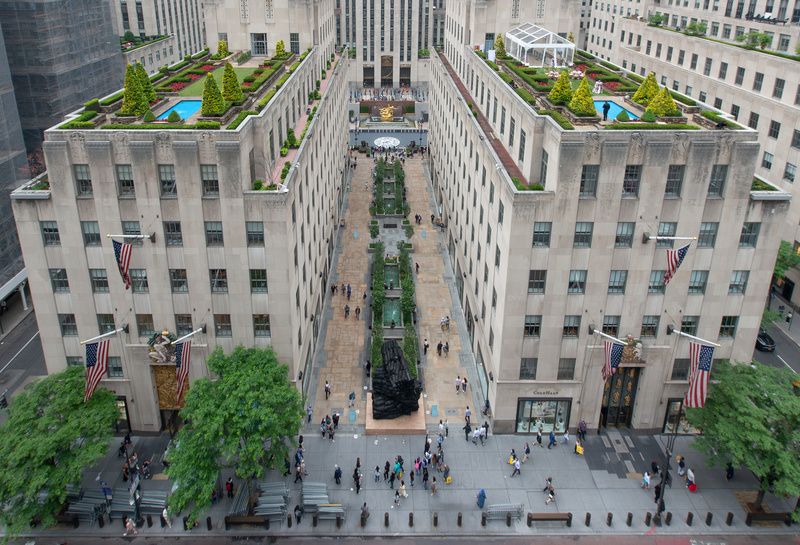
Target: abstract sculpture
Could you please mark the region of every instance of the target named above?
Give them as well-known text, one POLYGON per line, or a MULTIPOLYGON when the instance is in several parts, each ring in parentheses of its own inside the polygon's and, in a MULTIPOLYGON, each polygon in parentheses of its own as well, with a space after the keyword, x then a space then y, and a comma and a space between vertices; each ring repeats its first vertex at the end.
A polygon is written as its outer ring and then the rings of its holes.
POLYGON ((391 419, 410 414, 419 409, 419 397, 422 391, 422 386, 420 381, 410 376, 401 348, 394 339, 384 343, 382 347, 383 365, 375 370, 373 381, 373 419, 391 419))

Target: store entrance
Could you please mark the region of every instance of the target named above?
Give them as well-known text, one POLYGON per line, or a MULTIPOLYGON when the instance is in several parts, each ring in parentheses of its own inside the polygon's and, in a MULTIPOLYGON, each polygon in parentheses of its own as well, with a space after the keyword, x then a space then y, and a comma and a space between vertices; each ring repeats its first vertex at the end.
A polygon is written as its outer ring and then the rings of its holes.
POLYGON ((631 424, 640 371, 639 367, 620 367, 610 380, 605 383, 600 425, 608 427, 629 427, 631 424))

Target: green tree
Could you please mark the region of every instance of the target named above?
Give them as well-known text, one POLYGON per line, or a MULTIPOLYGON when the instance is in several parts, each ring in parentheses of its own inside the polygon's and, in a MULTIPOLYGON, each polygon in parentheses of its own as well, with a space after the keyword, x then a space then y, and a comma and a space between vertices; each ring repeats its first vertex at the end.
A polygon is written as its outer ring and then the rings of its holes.
POLYGON ((647 105, 651 99, 652 99, 659 93, 659 86, 656 80, 655 72, 650 72, 643 82, 639 86, 637 90, 632 97, 632 100, 637 103, 643 105, 647 105))
POLYGON ((135 68, 139 83, 144 99, 147 103, 149 110, 149 105, 156 101, 157 98, 155 90, 144 67, 141 63, 137 62, 135 68))
POLYGON ((243 93, 233 66, 227 61, 225 65, 223 77, 223 90, 222 92, 224 99, 230 102, 237 102, 243 100, 243 93))
POLYGON ((662 87, 658 94, 649 102, 647 110, 652 112, 657 117, 673 116, 679 113, 679 111, 669 91, 666 87, 662 87))
POLYGON ((723 465, 729 462, 736 467, 747 467, 761 483, 755 505, 760 506, 767 491, 783 496, 800 496, 800 437, 800 397, 793 392, 793 381, 797 378, 791 371, 757 364, 731 364, 727 362, 717 362, 714 369, 715 381, 710 384, 706 404, 703 409, 687 409, 687 417, 692 425, 702 430, 702 434, 695 438, 693 446, 707 456, 712 465, 723 465))
POLYGON ((547 96, 552 103, 561 105, 569 103, 573 94, 569 76, 566 70, 562 70, 559 75, 553 87, 547 96))
POLYGON ((663 23, 665 19, 664 15, 663 15, 659 13, 654 13, 656 14, 651 15, 648 20, 648 24, 651 26, 659 26, 663 23))
POLYGON ((17 535, 27 530, 31 521, 37 519, 43 528, 55 525, 55 516, 66 500, 66 486, 79 484, 85 469, 91 466, 108 451, 117 414, 114 394, 103 388, 98 388, 89 402, 84 403, 85 371, 83 367, 76 366, 48 376, 28 387, 15 398, 9 409, 8 419, 0 428, 0 497, 4 503, 4 508, 0 510, 0 525, 5 526, 9 535, 17 535))
POLYGON ((776 261, 773 274, 775 279, 780 279, 784 278, 786 271, 800 264, 800 257, 790 242, 781 240, 776 261))
POLYGON ((126 69, 124 93, 122 105, 119 112, 123 115, 144 115, 149 109, 146 99, 137 74, 135 66, 129 64, 126 69))
POLYGON ((228 47, 228 44, 226 40, 219 40, 217 48, 217 57, 222 58, 229 56, 230 54, 228 47))
POLYGON ((285 55, 286 53, 285 48, 285 44, 283 40, 278 40, 276 44, 276 56, 281 57, 285 55))
POLYGON ((128 42, 132 42, 134 41, 136 37, 132 31, 126 31, 123 37, 124 41, 128 42))
POLYGON ((568 108, 575 114, 579 116, 594 116, 598 114, 595 108, 591 91, 588 80, 585 76, 575 91, 569 103, 568 108))
POLYGON ((212 74, 208 72, 205 82, 201 108, 203 116, 215 116, 222 115, 225 110, 225 106, 224 101, 217 84, 212 74))
POLYGON ((201 379, 193 383, 186 395, 185 405, 180 414, 186 423, 177 435, 175 447, 170 453, 167 474, 178 486, 169 499, 169 505, 176 513, 188 508, 190 520, 195 520, 210 506, 212 493, 221 467, 233 467, 237 476, 252 485, 250 480, 263 477, 266 468, 282 467, 290 447, 302 424, 304 414, 300 392, 288 381, 288 368, 279 362, 272 349, 243 348, 239 346, 228 356, 218 346, 208 359, 208 368, 217 379, 201 379))
POLYGON ((778 311, 770 310, 765 308, 762 317, 760 325, 763 329, 771 325, 782 318, 781 313, 778 311))
POLYGON ((494 47, 497 58, 504 58, 507 54, 504 42, 502 35, 498 35, 494 43, 494 47))

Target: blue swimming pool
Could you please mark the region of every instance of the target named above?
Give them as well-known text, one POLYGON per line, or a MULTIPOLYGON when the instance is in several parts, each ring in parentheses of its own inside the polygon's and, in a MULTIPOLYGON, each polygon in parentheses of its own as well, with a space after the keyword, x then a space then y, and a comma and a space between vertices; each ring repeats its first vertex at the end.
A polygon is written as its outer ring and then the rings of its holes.
POLYGON ((595 109, 601 117, 603 114, 603 107, 605 103, 609 103, 610 107, 608 115, 608 120, 611 121, 615 120, 617 116, 620 112, 625 111, 628 115, 631 120, 635 120, 639 117, 630 111, 622 107, 613 101, 603 100, 594 100, 595 109))
POLYGON ((163 120, 167 119, 171 112, 176 111, 180 116, 184 121, 196 113, 201 109, 202 101, 200 100, 192 100, 186 99, 180 101, 161 114, 156 118, 159 120, 163 120))

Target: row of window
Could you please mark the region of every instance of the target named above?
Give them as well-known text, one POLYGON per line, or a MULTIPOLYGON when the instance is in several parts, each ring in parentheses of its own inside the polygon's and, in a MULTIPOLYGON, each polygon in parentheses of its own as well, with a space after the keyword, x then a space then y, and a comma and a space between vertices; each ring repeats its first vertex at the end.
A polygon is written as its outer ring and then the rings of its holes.
MULTIPOLYGON (((136 185, 134 179, 132 166, 128 164, 115 164, 118 194, 122 198, 133 198, 136 194, 136 185)), ((174 164, 159 164, 158 169, 158 175, 161 197, 173 198, 177 197, 177 191, 175 169, 174 164)), ((73 164, 73 171, 76 184, 76 193, 78 197, 88 198, 93 196, 93 185, 90 167, 86 164, 73 164)), ((203 197, 219 197, 219 183, 217 165, 209 164, 200 165, 200 174, 202 185, 203 197)))
MULTIPOLYGON (((607 290, 607 294, 624 294, 626 290, 628 270, 610 270, 607 290)), ((571 270, 569 274, 567 294, 585 294, 588 270, 571 270)), ((735 270, 731 272, 729 283, 729 294, 745 294, 749 278, 749 270, 735 270)), ((691 272, 689 284, 688 293, 693 295, 704 294, 706 289, 709 274, 709 270, 695 270, 691 272)), ((528 294, 544 294, 546 287, 547 270, 529 270, 528 294)), ((648 289, 648 294, 658 294, 666 292, 664 281, 666 270, 652 270, 649 278, 648 289)))
MULTIPOLYGON (((218 221, 204 221, 205 237, 207 246, 224 246, 223 223, 218 221)), ((81 227, 84 244, 88 246, 99 246, 103 243, 98 221, 81 221, 81 227)), ((246 243, 248 247, 264 246, 265 239, 263 222, 247 221, 245 225, 246 229, 246 243)), ((165 242, 166 246, 183 246, 183 235, 180 221, 164 221, 163 225, 165 242)), ((57 246, 61 243, 58 225, 56 221, 40 221, 40 228, 44 246, 57 246)), ((121 221, 122 235, 142 235, 139 221, 121 221)), ((128 242, 135 245, 142 245, 141 239, 129 239, 128 242)))
MULTIPOLYGON (((573 248, 588 248, 592 246, 594 222, 576 222, 573 241, 573 248)), ((713 248, 717 238, 719 226, 719 222, 701 222, 696 247, 703 248, 713 248)), ((615 237, 615 248, 631 248, 634 237, 635 222, 618 222, 615 237)), ((757 222, 744 222, 739 239, 739 248, 755 248, 757 243, 761 224, 757 222)), ((532 247, 549 247, 552 233, 552 222, 534 222, 532 247)), ((657 236, 672 237, 677 234, 677 222, 659 222, 657 236)), ((675 242, 671 240, 659 240, 655 243, 657 248, 672 248, 675 242)))
MULTIPOLYGON (((107 270, 102 268, 90 268, 89 273, 93 293, 109 293, 109 283, 107 270)), ((210 288, 212 293, 228 293, 228 280, 227 269, 209 269, 210 288)), ((70 291, 68 276, 65 268, 50 268, 49 273, 53 290, 57 293, 66 293, 70 291)), ((131 288, 134 293, 149 293, 149 282, 146 269, 129 269, 129 274, 131 281, 131 288)), ((172 293, 187 293, 189 289, 186 269, 169 269, 170 284, 172 293)), ((249 269, 251 293, 268 293, 267 273, 266 269, 249 269)))
MULTIPOLYGON (((270 315, 266 314, 252 314, 253 332, 255 337, 271 337, 270 315)), ((156 331, 152 314, 136 314, 137 333, 139 337, 151 337, 156 331)), ((214 314, 214 329, 216 337, 232 337, 231 318, 229 314, 214 314)), ((58 315, 59 323, 62 336, 78 336, 78 330, 75 315, 66 313, 58 315)), ((188 314, 175 314, 176 334, 180 336, 193 332, 192 316, 188 314)), ((114 331, 116 327, 113 314, 97 314, 97 321, 100 334, 114 331)))
MULTIPOLYGON (((542 315, 526 315, 524 319, 523 332, 524 337, 540 337, 543 319, 542 315)), ((563 320, 562 337, 579 337, 582 315, 565 315, 563 320)), ((640 337, 657 337, 660 320, 660 315, 644 315, 642 319, 640 337)), ((719 338, 731 338, 735 337, 738 321, 738 316, 723 316, 720 323, 719 338)), ((608 335, 617 336, 620 330, 621 316, 617 315, 606 315, 603 320, 602 331, 608 335)), ((683 316, 680 331, 693 335, 697 333, 700 316, 683 316)))

